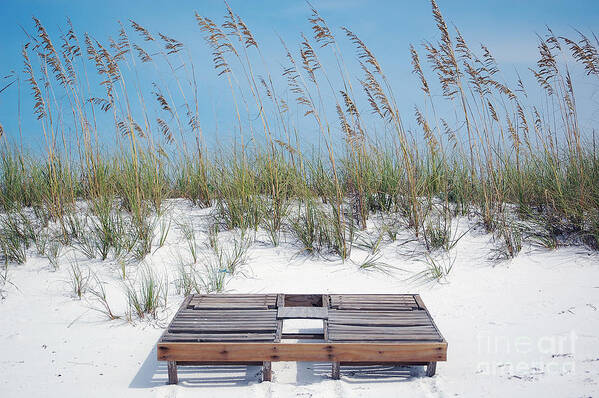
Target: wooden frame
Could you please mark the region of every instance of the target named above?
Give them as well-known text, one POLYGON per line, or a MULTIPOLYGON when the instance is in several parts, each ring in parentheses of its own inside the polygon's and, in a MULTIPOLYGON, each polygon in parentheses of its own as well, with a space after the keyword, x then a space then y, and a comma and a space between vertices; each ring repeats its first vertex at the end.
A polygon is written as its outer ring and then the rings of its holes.
POLYGON ((189 296, 185 300, 157 345, 158 360, 168 362, 169 384, 178 383, 177 366, 207 364, 240 365, 262 365, 263 381, 272 380, 271 362, 279 361, 332 362, 332 379, 340 378, 341 365, 394 364, 427 366, 426 376, 434 376, 436 369, 436 362, 447 360, 447 343, 438 330, 419 295, 277 295, 246 295, 248 303, 240 296, 231 296, 233 300, 228 300, 226 295, 189 296), (304 333, 282 334, 283 319, 323 319, 323 333, 304 333), (282 340, 292 338, 323 340, 311 342, 286 342, 282 340), (210 321, 215 314, 217 310, 222 320, 218 323, 210 321), (189 337, 197 338, 198 342, 178 341, 189 337), (236 307, 241 302, 249 315, 244 317, 245 312, 236 307), (242 327, 248 328, 247 332, 239 332, 242 327), (272 341, 251 341, 268 338, 272 341), (358 341, 335 341, 346 339, 358 341), (186 332, 196 330, 196 334, 186 332), (264 333, 272 331, 272 336, 264 333))

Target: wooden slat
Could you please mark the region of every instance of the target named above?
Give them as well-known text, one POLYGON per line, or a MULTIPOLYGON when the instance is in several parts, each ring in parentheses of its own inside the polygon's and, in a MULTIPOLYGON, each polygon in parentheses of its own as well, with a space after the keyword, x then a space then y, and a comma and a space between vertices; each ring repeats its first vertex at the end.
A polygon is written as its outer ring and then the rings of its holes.
POLYGON ((162 338, 162 342, 194 342, 198 343, 205 342, 242 341, 250 342, 253 341, 274 341, 275 336, 274 332, 272 333, 197 333, 169 333, 162 338))
POLYGON ((324 335, 324 333, 306 333, 296 332, 293 332, 289 333, 282 333, 282 338, 289 339, 304 339, 302 340, 308 339, 325 340, 324 335))
POLYGON ((230 362, 208 361, 198 362, 200 361, 177 361, 177 366, 209 366, 209 365, 213 366, 217 365, 226 366, 262 366, 264 362, 260 361, 250 361, 230 362))
POLYGON ((188 343, 159 343, 157 350, 158 360, 192 361, 303 361, 315 362, 320 361, 328 362, 335 361, 346 362, 369 361, 392 362, 419 362, 442 361, 446 360, 447 343, 443 342, 427 343, 374 343, 370 344, 354 343, 300 343, 290 344, 274 343, 204 343, 200 344, 188 343))
POLYGON ((332 323, 334 324, 329 324, 329 332, 332 333, 335 331, 357 331, 363 333, 377 333, 381 334, 385 333, 398 334, 415 333, 424 331, 436 333, 436 329, 432 325, 428 326, 413 326, 393 327, 381 326, 359 325, 354 325, 338 324, 332 323))
POLYGON ((359 367, 366 366, 391 366, 395 367, 408 366, 425 366, 430 362, 385 362, 376 361, 372 362, 341 362, 341 366, 361 366, 359 367))
POLYGON ((263 302, 270 303, 274 304, 276 302, 276 298, 272 299, 265 296, 259 296, 261 297, 249 298, 223 298, 205 297, 192 299, 191 304, 196 305, 203 302, 226 303, 265 303, 263 302))
POLYGON ((412 305, 417 304, 413 298, 405 299, 364 299, 347 299, 342 297, 330 302, 334 305, 341 303, 367 303, 390 304, 408 304, 412 305))
POLYGON ((385 318, 365 320, 363 319, 347 319, 329 318, 329 325, 333 324, 356 325, 366 325, 383 327, 388 326, 393 326, 397 327, 406 326, 432 326, 430 319, 389 319, 385 318))
POLYGON ((261 309, 274 308, 276 305, 276 295, 195 295, 187 307, 198 310, 203 309, 214 309, 218 310, 233 309, 261 309))
POLYGON ((214 316, 195 315, 189 314, 182 314, 176 315, 174 319, 193 319, 209 321, 214 320, 229 320, 233 321, 237 320, 239 321, 255 319, 266 320, 276 320, 276 313, 271 314, 257 315, 253 315, 249 314, 245 315, 240 314, 236 315, 229 315, 220 313, 220 315, 215 314, 214 316))
POLYGON ((212 320, 216 321, 221 320, 225 321, 229 320, 230 321, 257 320, 276 320, 276 313, 266 315, 231 315, 223 314, 211 316, 198 315, 184 314, 179 314, 173 319, 189 320, 212 321, 212 320))
POLYGON ((190 333, 221 332, 225 333, 226 332, 240 331, 244 332, 269 331, 276 332, 276 325, 226 325, 219 327, 220 326, 198 325, 174 325, 168 328, 169 333, 178 333, 183 332, 190 333))
POLYGON ((388 335, 370 334, 365 335, 347 334, 329 334, 329 340, 333 342, 361 342, 362 344, 380 341, 394 341, 398 342, 407 341, 423 342, 430 341, 443 341, 436 335, 388 335))
POLYGON ((255 326, 266 326, 270 327, 275 328, 277 323, 275 320, 269 321, 257 321, 229 322, 216 322, 188 321, 184 321, 174 320, 170 326, 188 326, 193 325, 209 327, 213 326, 232 327, 255 326))
POLYGON ((413 295, 409 295, 352 295, 330 295, 332 303, 340 300, 347 301, 368 301, 391 302, 411 302, 415 300, 413 295))
POLYGON ((202 320, 190 318, 176 318, 170 323, 189 324, 204 324, 208 325, 213 324, 228 324, 232 325, 253 324, 272 324, 276 322, 276 319, 271 318, 253 319, 229 319, 220 321, 217 319, 213 319, 209 320, 203 319, 202 320))
POLYGON ((345 310, 341 310, 329 309, 329 318, 334 317, 357 318, 367 319, 370 318, 378 318, 382 317, 406 319, 411 318, 429 318, 428 314, 424 311, 419 310, 413 311, 365 311, 345 310))
POLYGON ((409 316, 409 313, 405 316, 399 316, 402 314, 386 315, 382 315, 378 317, 366 316, 348 316, 341 314, 330 314, 328 319, 332 321, 361 321, 365 322, 374 321, 399 321, 403 320, 408 321, 420 321, 425 320, 430 321, 430 318, 425 315, 419 316, 409 316))
POLYGON ((341 297, 332 298, 332 303, 341 302, 345 302, 349 303, 354 302, 359 302, 382 303, 414 303, 415 299, 412 297, 402 298, 404 297, 392 298, 362 298, 354 297, 356 298, 349 297, 339 296, 341 297))
POLYGON ((419 309, 417 302, 415 300, 414 296, 410 295, 331 295, 330 298, 331 301, 330 306, 333 308, 344 309, 367 310, 406 310, 419 309))
MULTIPOLYGON (((328 342, 328 320, 323 320, 323 339, 328 342)), ((323 306, 326 308, 330 308, 330 295, 323 295, 323 306)), ((329 312, 331 311, 330 309, 329 312)))
POLYGON ((374 302, 383 303, 414 303, 415 301, 413 297, 405 298, 394 298, 396 299, 390 298, 386 299, 380 298, 382 299, 374 298, 355 298, 339 297, 333 298, 332 296, 331 301, 332 305, 339 302, 345 302, 349 303, 356 302, 365 302, 376 303, 374 302))
POLYGON ((372 341, 384 339, 385 340, 395 340, 426 341, 430 340, 439 341, 443 340, 435 333, 398 333, 394 334, 390 333, 380 333, 372 332, 362 333, 355 331, 329 331, 329 341, 340 341, 344 340, 361 341, 365 343, 372 341))
POLYGON ((195 298, 207 297, 218 298, 251 298, 267 296, 276 298, 276 294, 273 293, 269 294, 262 294, 258 293, 258 294, 254 293, 242 294, 216 293, 212 293, 208 294, 193 294, 192 297, 195 298))
POLYGON ((247 304, 241 305, 233 304, 235 305, 228 304, 224 304, 202 303, 193 307, 196 310, 218 310, 239 309, 258 310, 263 309, 267 309, 268 307, 267 305, 253 304, 247 304))
POLYGON ((410 298, 414 298, 414 294, 330 294, 331 298, 336 298, 340 297, 356 299, 374 299, 372 298, 380 299, 384 299, 386 298, 391 299, 410 298))
POLYGON ((293 307, 309 307, 314 306, 318 307, 322 306, 322 295, 316 294, 285 294, 284 306, 293 307))
POLYGON ((395 305, 391 306, 385 306, 370 304, 365 304, 347 305, 343 304, 336 307, 341 310, 373 310, 390 311, 388 310, 397 311, 410 311, 418 307, 406 306, 399 306, 395 305))
POLYGON ((276 320, 272 319, 256 320, 257 319, 243 320, 224 320, 220 322, 217 320, 211 320, 209 321, 205 320, 183 319, 177 318, 170 324, 173 325, 177 324, 184 325, 195 324, 208 326, 213 325, 233 325, 231 326, 240 325, 255 325, 259 324, 264 325, 269 325, 271 326, 276 325, 276 320))
MULTIPOLYGON (((226 316, 241 315, 249 315, 247 314, 255 315, 272 314, 276 314, 277 310, 275 309, 266 309, 258 310, 242 309, 234 310, 236 309, 226 310, 226 316)), ((217 312, 211 311, 198 310, 190 309, 187 309, 180 311, 180 314, 200 314, 208 316, 222 314, 217 312)))
MULTIPOLYGON (((277 320, 277 327, 276 331, 275 342, 280 342, 283 336, 283 321, 284 320, 281 319, 277 320)), ((283 294, 278 294, 277 296, 277 300, 276 304, 278 309, 283 308, 285 305, 285 295, 283 294)))
POLYGON ((233 328, 254 327, 268 327, 274 329, 276 328, 276 322, 249 322, 237 323, 229 322, 217 323, 213 322, 209 323, 201 322, 174 322, 169 325, 169 328, 173 326, 176 327, 187 327, 191 326, 204 327, 208 328, 211 327, 233 328))
POLYGON ((383 315, 386 316, 395 316, 393 315, 402 316, 415 316, 422 315, 426 316, 427 312, 423 310, 413 309, 409 311, 403 311, 399 312, 394 310, 356 310, 348 309, 344 310, 336 309, 329 309, 329 313, 350 316, 350 315, 367 316, 371 316, 375 317, 383 315))
POLYGON ((366 342, 379 336, 385 336, 391 339, 398 338, 410 338, 414 340, 417 340, 422 337, 427 337, 433 338, 437 340, 441 340, 440 336, 434 332, 430 332, 422 331, 418 332, 400 333, 389 333, 384 331, 378 332, 374 332, 370 331, 366 332, 362 332, 354 330, 334 330, 330 329, 329 332, 329 340, 340 340, 339 336, 356 336, 355 340, 362 340, 366 342))

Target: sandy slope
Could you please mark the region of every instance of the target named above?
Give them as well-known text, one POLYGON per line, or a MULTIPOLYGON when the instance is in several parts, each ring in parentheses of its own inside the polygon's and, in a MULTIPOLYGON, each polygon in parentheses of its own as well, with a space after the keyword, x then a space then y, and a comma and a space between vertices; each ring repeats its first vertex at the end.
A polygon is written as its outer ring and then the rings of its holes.
MULTIPOLYGON (((397 267, 388 273, 359 270, 355 264, 298 255, 297 247, 287 242, 274 249, 260 233, 250 250, 250 262, 226 285, 229 292, 347 293, 352 292, 420 293, 449 344, 448 362, 439 364, 435 378, 425 378, 422 369, 376 367, 344 370, 340 381, 330 380, 330 365, 313 363, 274 363, 274 382, 259 383, 259 367, 182 368, 179 386, 167 386, 165 364, 156 362, 155 343, 182 298, 171 286, 169 307, 154 321, 107 321, 91 308, 95 305, 88 296, 81 301, 73 299, 68 290, 68 262, 75 255, 83 267, 92 267, 106 283, 109 299, 119 313, 125 311, 124 296, 117 264, 113 261, 88 261, 75 252, 64 252, 59 271, 51 271, 47 260, 33 257, 24 265, 11 267, 10 278, 18 290, 10 286, 0 305, 0 397, 150 396, 155 397, 301 397, 556 396, 586 397, 599 395, 599 257, 581 248, 566 248, 550 251, 527 248, 515 260, 498 262, 488 260, 492 242, 490 236, 472 230, 454 247, 455 265, 445 283, 418 282, 408 278, 425 268, 417 248, 389 242, 383 248, 383 261, 397 267)), ((159 273, 168 274, 172 282, 176 276, 176 255, 187 247, 174 226, 167 244, 145 261, 159 273)), ((208 210, 195 210, 177 201, 172 211, 175 217, 193 217, 200 229, 208 210)), ((353 257, 358 261, 365 255, 354 249, 353 257)), ((466 228, 467 221, 463 219, 461 229, 466 228)), ((135 276, 134 266, 129 275, 135 276)))

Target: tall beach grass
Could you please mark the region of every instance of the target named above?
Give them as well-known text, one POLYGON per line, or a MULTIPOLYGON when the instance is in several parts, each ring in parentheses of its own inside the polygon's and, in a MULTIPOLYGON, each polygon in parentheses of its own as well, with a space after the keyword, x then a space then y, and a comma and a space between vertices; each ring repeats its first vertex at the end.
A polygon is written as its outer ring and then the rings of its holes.
MULTIPOLYGON (((281 41, 286 63, 281 73, 269 70, 258 40, 241 17, 225 4, 222 22, 195 13, 198 28, 213 56, 215 78, 224 79, 230 91, 236 142, 227 148, 207 146, 200 118, 201 110, 194 61, 184 43, 132 21, 120 26, 113 41, 102 43, 86 33, 77 33, 69 22, 61 35, 53 38, 35 17, 29 42, 22 47, 23 74, 34 100, 32 113, 18 116, 38 119, 44 155, 24 151, 15 131, 0 131, 0 258, 3 263, 25 263, 29 246, 43 239, 30 231, 52 226, 52 239, 78 247, 89 257, 129 256, 141 261, 153 249, 156 225, 168 198, 186 198, 195 206, 212 208, 216 230, 267 231, 271 244, 278 245, 283 232, 294 238, 305 253, 327 252, 348 259, 360 233, 374 213, 385 215, 389 225, 404 224, 431 251, 452 247, 451 218, 461 214, 473 215, 500 242, 505 258, 517 255, 521 239, 532 236, 550 246, 580 243, 599 250, 599 163, 594 133, 580 128, 573 81, 567 62, 587 73, 583 81, 596 83, 599 76, 599 44, 596 37, 577 33, 570 37, 557 36, 550 30, 538 37, 539 61, 528 70, 539 87, 526 89, 521 79, 511 83, 502 80, 498 64, 487 46, 471 47, 457 28, 450 28, 434 0, 431 10, 439 38, 406 49, 422 94, 413 109, 401 109, 387 71, 359 35, 345 26, 335 33, 315 8, 307 21, 313 34, 300 36, 299 50, 293 50, 281 41), (175 84, 141 82, 146 65, 164 69, 175 84), (298 111, 317 134, 318 145, 311 145, 289 115, 298 111), (246 130, 248 114, 257 121, 246 130), (77 228, 73 219, 87 220, 77 228), (451 120, 442 110, 451 108, 451 120)), ((167 228, 163 224, 159 246, 167 228)))

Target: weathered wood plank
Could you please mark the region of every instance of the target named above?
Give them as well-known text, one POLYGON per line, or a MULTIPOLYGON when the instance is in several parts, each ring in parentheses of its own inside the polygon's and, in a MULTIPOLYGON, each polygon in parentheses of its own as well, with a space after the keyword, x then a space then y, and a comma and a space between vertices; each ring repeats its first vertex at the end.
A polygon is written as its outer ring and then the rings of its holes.
POLYGON ((240 304, 218 303, 199 303, 192 308, 195 310, 218 310, 239 309, 256 310, 267 309, 269 305, 263 304, 253 304, 249 303, 245 304, 240 304))
POLYGON ((368 341, 368 337, 383 336, 412 336, 416 337, 421 336, 433 336, 441 340, 441 336, 434 330, 429 329, 417 330, 402 330, 402 328, 396 328, 399 330, 393 330, 389 329, 385 330, 367 330, 361 329, 341 328, 331 327, 329 324, 329 338, 334 339, 341 335, 348 335, 363 336, 368 341))
POLYGON ((187 324, 202 324, 209 325, 213 324, 218 325, 230 325, 253 324, 271 324, 276 323, 276 319, 272 318, 268 319, 236 319, 234 320, 230 319, 219 321, 215 319, 205 320, 189 318, 176 318, 170 323, 187 324))
POLYGON ((334 301, 338 300, 349 301, 370 301, 389 302, 393 302, 406 301, 407 302, 415 300, 414 296, 387 296, 365 295, 358 295, 354 296, 350 295, 331 295, 331 299, 334 301))
POLYGON ((437 363, 433 361, 428 363, 426 369, 426 376, 431 377, 435 375, 436 371, 436 365, 437 363))
POLYGON ((171 322, 171 326, 176 324, 179 325, 204 325, 208 326, 213 325, 229 325, 233 326, 242 325, 275 325, 277 321, 276 319, 268 319, 246 320, 223 320, 221 323, 216 320, 207 320, 185 319, 175 319, 171 322))
POLYGON ((369 344, 355 343, 300 343, 290 344, 274 343, 204 343, 200 344, 188 343, 158 343, 157 355, 158 360, 193 361, 308 361, 316 362, 321 361, 330 362, 335 361, 344 362, 370 361, 393 362, 429 362, 446 360, 447 343, 443 342, 417 343, 373 343, 369 344))
POLYGON ((384 362, 377 361, 373 362, 341 362, 341 366, 426 366, 429 362, 384 362))
POLYGON ((272 379, 272 371, 271 362, 269 361, 265 361, 264 363, 263 361, 262 374, 262 380, 265 381, 271 381, 272 379))
POLYGON ((190 309, 186 309, 179 312, 182 314, 200 314, 208 316, 215 315, 221 315, 226 312, 227 316, 240 315, 246 315, 250 314, 253 315, 276 314, 278 310, 274 309, 262 309, 258 310, 244 309, 234 309, 228 310, 221 312, 200 310, 190 309))
POLYGON ((273 332, 259 333, 246 332, 246 333, 241 332, 221 333, 196 333, 198 332, 190 333, 173 333, 169 332, 163 337, 173 338, 177 338, 181 339, 188 338, 194 339, 201 338, 209 338, 238 339, 261 338, 274 338, 274 330, 273 332))
POLYGON ((430 340, 441 341, 441 338, 435 333, 428 333, 424 332, 418 333, 365 333, 355 332, 329 331, 329 339, 332 341, 346 340, 350 339, 356 341, 362 341, 367 342, 371 340, 387 339, 388 340, 404 340, 406 339, 414 341, 423 340, 430 340))
POLYGON ((269 325, 265 326, 255 325, 223 326, 222 327, 214 326, 190 325, 187 326, 182 325, 177 325, 169 327, 169 333, 213 333, 247 332, 276 332, 276 325, 269 325))
POLYGON ((220 298, 251 298, 267 296, 268 297, 276 297, 277 293, 269 293, 265 294, 255 293, 240 294, 236 293, 211 293, 207 294, 194 294, 190 297, 197 298, 205 297, 220 298))
POLYGON ((354 302, 375 303, 387 304, 394 303, 414 303, 415 301, 414 297, 404 298, 356 298, 339 297, 335 298, 331 298, 333 303, 340 302, 350 303, 354 302))
POLYGON ((208 320, 188 319, 184 319, 177 318, 170 324, 190 324, 213 325, 239 325, 250 324, 271 325, 276 324, 276 319, 268 319, 246 320, 224 320, 220 322, 216 320, 208 320))
POLYGON ((404 308, 419 308, 415 300, 414 296, 410 295, 393 296, 385 295, 330 295, 331 308, 381 309, 384 308, 388 309, 391 308, 395 309, 404 308))
POLYGON ((168 384, 178 384, 177 365, 175 361, 168 361, 167 365, 168 377, 168 384))
POLYGON ((329 341, 334 342, 353 342, 357 343, 360 342, 364 344, 375 342, 441 342, 442 340, 436 336, 432 335, 428 336, 424 335, 417 336, 413 335, 399 335, 395 336, 389 335, 354 335, 350 334, 346 335, 338 334, 333 335, 329 334, 329 341))
POLYGON ((322 295, 318 294, 285 294, 284 306, 289 307, 321 307, 323 303, 322 300, 323 300, 322 295))
POLYGON ((365 298, 382 297, 391 297, 395 298, 400 297, 414 297, 414 295, 412 294, 398 294, 390 293, 392 294, 378 293, 361 293, 357 294, 330 294, 331 297, 341 297, 362 298, 367 297, 365 298))
POLYGON ((277 294, 273 294, 271 295, 195 295, 188 305, 196 310, 203 309, 261 309, 274 308, 276 305, 277 294))
MULTIPOLYGON (((283 321, 284 320, 281 319, 277 320, 277 326, 276 333, 275 342, 280 342, 283 336, 283 321)), ((277 297, 277 308, 279 309, 284 307, 285 305, 285 295, 283 294, 278 294, 277 297)))
POLYGON ((400 318, 404 319, 409 318, 429 318, 428 314, 424 311, 419 310, 403 311, 363 311, 347 310, 329 309, 329 317, 335 317, 335 316, 348 318, 352 317, 365 318, 363 319, 372 318, 380 318, 381 316, 393 318, 400 318))
POLYGON ((169 333, 163 336, 161 342, 185 342, 196 343, 207 342, 230 341, 245 341, 249 342, 254 341, 274 341, 275 337, 275 332, 271 333, 169 333))
POLYGON ((331 295, 331 302, 334 303, 339 301, 352 302, 365 302, 398 303, 404 302, 409 303, 414 302, 415 300, 414 296, 390 296, 386 297, 376 296, 358 296, 336 295, 331 295))
POLYGON ((332 372, 331 376, 333 380, 337 380, 340 379, 340 362, 332 362, 332 372))
POLYGON ((363 310, 374 311, 378 310, 383 311, 412 311, 418 308, 416 305, 412 306, 383 305, 369 304, 352 304, 350 305, 342 304, 334 308, 342 310, 363 310))
POLYGON ((177 361, 177 366, 219 366, 217 365, 224 366, 262 366, 264 362, 260 361, 250 361, 230 362, 208 361, 177 361))
POLYGON ((176 320, 194 320, 209 321, 234 321, 257 320, 265 320, 272 321, 276 320, 276 311, 270 314, 254 315, 249 314, 245 315, 230 315, 225 312, 221 312, 221 313, 210 316, 186 314, 177 315, 173 318, 176 320))
POLYGON ((336 317, 334 318, 329 318, 328 322, 331 324, 336 324, 359 325, 369 326, 369 325, 382 327, 389 326, 405 325, 428 326, 432 325, 430 319, 426 318, 392 318, 382 317, 378 319, 374 318, 368 318, 364 319, 358 318, 346 318, 336 317))
POLYGON ((324 340, 324 333, 308 333, 293 332, 289 333, 282 333, 282 338, 287 339, 309 339, 324 340))
POLYGON ((345 324, 329 323, 329 332, 332 333, 336 331, 344 331, 349 332, 353 331, 361 333, 373 333, 384 334, 388 333, 393 334, 402 334, 423 332, 436 334, 436 329, 432 326, 422 325, 424 326, 406 326, 396 327, 380 326, 358 325, 349 325, 345 324))
MULTIPOLYGON (((328 336, 328 320, 323 320, 323 338, 325 341, 329 341, 328 336)), ((323 295, 323 307, 328 308, 330 314, 330 295, 323 295)))

